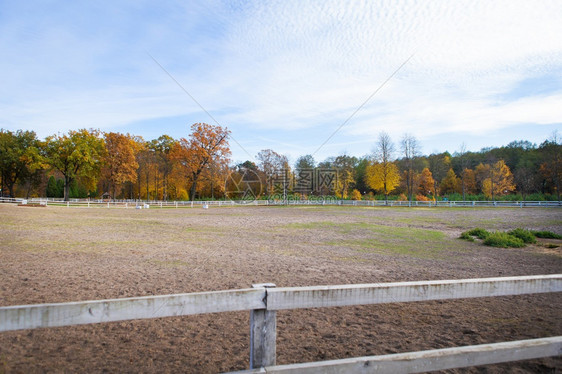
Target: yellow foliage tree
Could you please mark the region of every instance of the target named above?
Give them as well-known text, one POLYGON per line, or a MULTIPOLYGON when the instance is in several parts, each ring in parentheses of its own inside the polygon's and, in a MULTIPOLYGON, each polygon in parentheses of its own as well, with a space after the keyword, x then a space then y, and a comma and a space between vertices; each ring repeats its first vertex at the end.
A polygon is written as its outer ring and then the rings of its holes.
POLYGON ((362 196, 360 192, 356 189, 355 188, 352 192, 351 197, 352 200, 361 200, 362 198, 362 196))
POLYGON ((345 199, 349 196, 348 195, 349 188, 355 181, 352 170, 345 169, 340 171, 338 177, 337 182, 335 188, 335 197, 345 199))
POLYGON ((481 169, 481 173, 487 172, 488 173, 483 175, 488 176, 482 180, 482 191, 486 196, 492 198, 493 201, 496 196, 501 196, 509 193, 515 190, 515 185, 513 181, 513 176, 509 168, 502 159, 491 165, 486 165, 481 169))
POLYGON ((373 163, 368 165, 366 175, 366 182, 369 187, 383 193, 386 201, 388 198, 388 194, 394 190, 400 184, 400 173, 395 163, 391 162, 381 163, 373 163))
POLYGON ((443 194, 447 194, 451 193, 460 192, 460 179, 457 177, 452 168, 450 169, 449 169, 446 175, 441 182, 440 187, 441 193, 443 194))

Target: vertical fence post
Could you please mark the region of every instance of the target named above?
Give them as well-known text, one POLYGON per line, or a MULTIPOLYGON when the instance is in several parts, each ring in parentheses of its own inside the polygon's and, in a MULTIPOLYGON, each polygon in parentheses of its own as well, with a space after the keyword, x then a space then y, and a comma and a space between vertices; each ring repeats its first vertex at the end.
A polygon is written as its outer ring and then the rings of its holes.
MULTIPOLYGON (((276 365, 276 311, 270 311, 266 309, 255 309, 250 311, 250 369, 276 365)), ((272 283, 267 283, 263 284, 254 284, 251 288, 273 288, 277 286, 272 283)), ((265 303, 267 309, 267 295, 266 293, 265 303)))

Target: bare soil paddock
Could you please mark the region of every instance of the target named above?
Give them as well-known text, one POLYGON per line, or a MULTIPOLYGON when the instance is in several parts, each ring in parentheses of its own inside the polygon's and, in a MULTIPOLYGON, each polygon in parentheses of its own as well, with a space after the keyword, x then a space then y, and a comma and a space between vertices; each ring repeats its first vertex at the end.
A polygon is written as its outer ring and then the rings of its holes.
MULTIPOLYGON (((126 209, 49 207, 41 210, 4 205, 0 206, 0 306, 245 288, 254 283, 274 282, 279 286, 294 286, 465 278, 562 273, 562 249, 546 247, 561 244, 553 240, 520 249, 496 249, 456 239, 461 231, 475 227, 504 230, 519 227, 562 232, 562 211, 558 209, 449 208, 257 207, 134 210, 126 209)), ((277 360, 280 364, 419 350, 562 335, 562 294, 548 294, 479 299, 303 310, 278 312, 277 360)), ((248 369, 249 356, 249 312, 241 312, 0 333, 0 373, 83 372, 215 372, 248 369)), ((556 372, 562 370, 561 357, 459 370, 455 372, 556 372)))

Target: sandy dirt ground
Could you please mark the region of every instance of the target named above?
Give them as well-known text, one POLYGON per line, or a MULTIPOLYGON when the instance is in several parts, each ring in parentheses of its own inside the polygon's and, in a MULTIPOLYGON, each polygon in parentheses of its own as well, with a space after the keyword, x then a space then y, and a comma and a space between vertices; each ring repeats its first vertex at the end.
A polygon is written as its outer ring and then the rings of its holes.
MULTIPOLYGON (((457 239, 462 231, 476 227, 502 231, 518 227, 554 231, 562 235, 562 213, 561 209, 467 208, 256 207, 172 209, 72 208, 58 207, 34 208, 0 205, 0 306, 87 300, 243 288, 255 283, 273 282, 279 286, 324 285, 562 273, 561 241, 548 240, 520 249, 491 248, 457 239)), ((544 294, 506 297, 286 311, 278 312, 277 362, 281 364, 314 361, 562 335, 562 294, 544 294)), ((215 373, 249 368, 249 312, 239 312, 9 332, 0 333, 0 373, 87 372, 164 372, 215 373)), ((450 372, 516 373, 561 372, 561 357, 544 359, 458 370, 450 372)))

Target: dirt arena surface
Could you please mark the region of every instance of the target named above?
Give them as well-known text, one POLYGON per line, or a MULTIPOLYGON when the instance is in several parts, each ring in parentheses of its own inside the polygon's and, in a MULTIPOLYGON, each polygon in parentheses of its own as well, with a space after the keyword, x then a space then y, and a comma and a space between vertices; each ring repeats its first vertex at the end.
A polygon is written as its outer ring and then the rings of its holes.
MULTIPOLYGON (((562 233, 562 209, 477 208, 256 207, 159 209, 85 208, 50 207, 39 209, 0 205, 0 306, 75 301, 244 288, 254 283, 274 282, 279 287, 508 276, 562 273, 561 241, 548 240, 520 249, 498 249, 456 239, 462 231, 477 227, 496 231, 520 227, 562 233)), ((282 364, 411 351, 562 335, 562 294, 547 294, 477 299, 286 311, 278 311, 277 363, 282 364)), ((85 372, 164 372, 209 373, 248 369, 249 363, 249 312, 239 312, 0 333, 0 373, 85 372)), ((561 372, 561 357, 536 360, 451 371, 456 372, 512 373, 561 372)))

